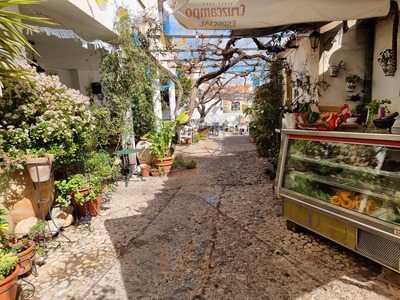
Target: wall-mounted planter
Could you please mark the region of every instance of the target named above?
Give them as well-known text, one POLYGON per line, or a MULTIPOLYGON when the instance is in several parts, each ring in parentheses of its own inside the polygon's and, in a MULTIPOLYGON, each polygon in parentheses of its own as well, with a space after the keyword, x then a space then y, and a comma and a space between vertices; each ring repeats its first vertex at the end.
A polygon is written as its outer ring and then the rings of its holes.
POLYGON ((351 93, 355 91, 357 87, 358 83, 360 83, 362 80, 360 76, 356 75, 348 75, 345 80, 346 82, 346 91, 349 93, 351 93))
POLYGON ((386 49, 380 53, 378 57, 378 62, 381 67, 383 71, 385 76, 394 76, 396 72, 397 67, 396 64, 396 59, 394 58, 394 54, 392 49, 386 49))
POLYGON ((337 77, 339 73, 340 69, 339 66, 335 65, 330 65, 328 71, 329 69, 329 76, 332 77, 337 77))
POLYGON ((50 180, 51 176, 52 164, 53 160, 53 156, 49 155, 48 155, 44 157, 37 157, 27 158, 25 162, 26 166, 27 169, 31 178, 34 183, 46 182, 50 180))
POLYGON ((354 82, 346 82, 346 91, 349 92, 354 92, 357 86, 358 85, 354 82))

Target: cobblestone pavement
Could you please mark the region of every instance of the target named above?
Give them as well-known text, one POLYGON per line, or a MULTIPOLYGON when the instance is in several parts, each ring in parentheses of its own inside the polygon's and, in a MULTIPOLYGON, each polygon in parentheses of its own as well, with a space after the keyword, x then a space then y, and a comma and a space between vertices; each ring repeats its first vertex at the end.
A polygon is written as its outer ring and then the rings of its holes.
POLYGON ((272 186, 265 172, 265 162, 257 156, 253 145, 248 143, 248 138, 236 136, 203 141, 198 144, 178 148, 177 152, 187 156, 196 157, 199 163, 197 169, 177 172, 166 178, 148 178, 129 182, 128 187, 121 183, 114 193, 111 202, 106 204, 101 216, 94 219, 90 231, 87 226, 69 227, 64 234, 73 241, 69 243, 61 236, 53 244, 46 265, 39 268, 39 276, 27 278, 36 286, 35 299, 63 300, 169 299, 383 299, 400 299, 400 289, 384 279, 379 266, 330 242, 310 233, 294 233, 286 230, 285 221, 281 214, 281 204, 273 195, 272 186))

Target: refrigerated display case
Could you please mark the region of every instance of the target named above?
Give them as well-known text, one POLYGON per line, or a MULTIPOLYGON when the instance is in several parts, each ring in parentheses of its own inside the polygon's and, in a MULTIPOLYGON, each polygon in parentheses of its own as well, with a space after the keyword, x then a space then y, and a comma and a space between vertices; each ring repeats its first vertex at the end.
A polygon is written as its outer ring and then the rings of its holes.
POLYGON ((289 221, 318 233, 391 269, 400 272, 400 135, 347 132, 326 132, 283 129, 282 134, 281 158, 278 173, 278 194, 284 201, 284 214, 289 221))

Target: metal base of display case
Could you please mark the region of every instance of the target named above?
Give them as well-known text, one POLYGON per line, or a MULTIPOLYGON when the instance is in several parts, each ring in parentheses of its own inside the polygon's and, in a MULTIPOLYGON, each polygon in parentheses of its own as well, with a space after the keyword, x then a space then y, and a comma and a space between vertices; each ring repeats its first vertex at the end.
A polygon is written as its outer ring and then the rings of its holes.
POLYGON ((400 240, 391 239, 385 236, 380 232, 372 229, 365 230, 365 227, 341 215, 330 212, 306 202, 285 195, 281 195, 283 199, 284 207, 284 216, 290 221, 318 234, 343 246, 384 266, 400 274, 400 240))

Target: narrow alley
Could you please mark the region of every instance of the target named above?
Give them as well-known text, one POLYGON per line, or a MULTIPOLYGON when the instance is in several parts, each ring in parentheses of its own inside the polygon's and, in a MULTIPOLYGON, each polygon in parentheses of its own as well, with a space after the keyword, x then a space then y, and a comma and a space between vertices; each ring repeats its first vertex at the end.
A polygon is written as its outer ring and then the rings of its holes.
POLYGON ((177 171, 166 177, 152 177, 129 182, 128 186, 121 182, 109 201, 105 204, 100 217, 94 219, 90 227, 82 226, 67 228, 63 236, 52 242, 48 262, 38 269, 38 278, 31 275, 28 279, 36 286, 35 299, 62 300, 99 299, 282 299, 399 299, 400 290, 386 280, 381 267, 374 263, 309 232, 295 233, 287 230, 285 220, 282 216, 281 202, 274 197, 271 181, 265 171, 267 162, 257 157, 254 145, 245 136, 228 136, 206 140, 192 146, 178 146, 175 154, 195 158, 199 162, 196 170, 177 171))

